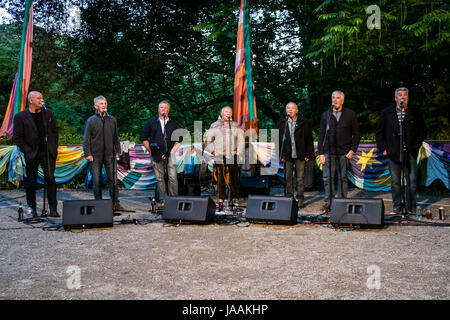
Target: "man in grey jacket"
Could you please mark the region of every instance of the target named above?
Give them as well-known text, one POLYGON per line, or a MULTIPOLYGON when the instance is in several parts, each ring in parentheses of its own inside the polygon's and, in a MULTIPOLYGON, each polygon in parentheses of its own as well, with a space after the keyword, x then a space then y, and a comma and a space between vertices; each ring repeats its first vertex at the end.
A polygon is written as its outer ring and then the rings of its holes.
MULTIPOLYGON (((116 181, 116 169, 115 162, 121 152, 116 119, 108 114, 107 109, 107 100, 104 96, 99 96, 94 99, 94 106, 96 113, 87 120, 85 130, 83 146, 85 158, 92 163, 92 171, 94 187, 94 195, 95 199, 102 199, 101 180, 101 171, 104 164, 109 184, 109 193, 113 203, 113 211, 123 211, 124 209, 119 202, 118 187, 116 181)), ((114 215, 120 215, 118 212, 114 215)))
POLYGON ((214 170, 217 181, 218 197, 219 201, 225 200, 226 196, 226 191, 225 187, 228 186, 228 199, 238 206, 239 200, 239 181, 240 175, 239 168, 237 163, 239 158, 243 156, 245 148, 245 142, 244 131, 239 127, 238 123, 232 120, 232 108, 226 105, 221 111, 219 119, 211 125, 207 133, 207 146, 204 150, 214 156, 214 170))

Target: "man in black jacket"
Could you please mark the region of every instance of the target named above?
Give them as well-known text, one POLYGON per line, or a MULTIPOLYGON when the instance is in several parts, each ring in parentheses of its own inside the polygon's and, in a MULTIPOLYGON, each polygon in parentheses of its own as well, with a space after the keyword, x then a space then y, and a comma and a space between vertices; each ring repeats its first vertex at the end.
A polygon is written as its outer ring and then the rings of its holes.
POLYGON ((333 194, 330 194, 330 183, 334 183, 335 174, 336 168, 338 173, 338 196, 343 198, 347 197, 348 183, 347 170, 349 166, 348 161, 352 158, 358 147, 360 139, 358 122, 355 113, 350 109, 343 107, 345 97, 343 92, 335 90, 332 94, 332 107, 323 113, 321 118, 319 135, 318 140, 318 147, 320 162, 323 166, 323 176, 325 191, 324 205, 323 209, 328 212, 331 204, 330 200, 336 192, 333 187, 333 194), (331 178, 329 176, 331 170, 331 178))
POLYGON ((116 211, 121 211, 125 209, 120 205, 119 198, 118 186, 116 182, 116 169, 115 162, 121 152, 121 148, 118 136, 117 122, 115 118, 107 113, 107 100, 104 96, 99 96, 94 99, 94 106, 96 113, 87 120, 85 128, 83 146, 85 158, 92 163, 92 171, 94 187, 94 195, 95 199, 102 199, 101 180, 102 167, 105 166, 109 184, 109 191, 110 197, 113 203, 113 209, 116 215, 121 215, 116 211))
POLYGON ((312 132, 309 123, 305 118, 298 114, 298 106, 293 102, 289 102, 286 106, 286 112, 287 116, 279 120, 277 124, 280 140, 280 158, 284 165, 285 183, 285 192, 287 196, 294 196, 293 179, 293 171, 295 165, 297 182, 297 199, 299 207, 303 207, 304 193, 304 179, 305 163, 314 158, 314 152, 312 132))
POLYGON ((163 198, 160 204, 160 207, 164 206, 164 200, 167 194, 165 175, 165 170, 167 170, 168 178, 168 195, 173 196, 178 195, 178 191, 177 168, 174 154, 182 141, 181 137, 175 141, 172 138, 172 134, 175 130, 180 128, 178 122, 173 119, 169 119, 170 105, 167 101, 160 101, 158 108, 158 115, 148 120, 145 124, 142 131, 140 139, 147 150, 151 155, 156 177, 158 182, 158 189, 160 194, 163 198))
POLYGON ((382 110, 377 126, 376 133, 377 148, 388 158, 388 162, 391 175, 391 189, 394 206, 393 213, 399 214, 404 208, 413 213, 416 213, 417 175, 417 166, 416 162, 419 149, 426 135, 426 130, 423 115, 408 106, 408 89, 403 87, 395 90, 395 104, 392 105, 382 110), (402 151, 404 156, 403 160, 407 172, 404 172, 406 179, 407 190, 406 195, 406 208, 402 207, 402 199, 403 193, 401 183, 401 174, 402 164, 400 161, 400 155, 402 151), (400 141, 400 125, 402 124, 404 136, 402 148, 400 141))
MULTIPOLYGON (((33 217, 37 217, 36 206, 36 183, 39 164, 43 168, 47 189, 47 194, 51 217, 60 217, 57 211, 56 182, 54 174, 57 155, 58 139, 58 132, 55 124, 55 120, 52 112, 45 108, 42 93, 35 91, 31 91, 28 96, 29 108, 16 115, 14 119, 13 135, 14 141, 25 157, 27 178, 26 183, 26 194, 27 202, 33 213, 33 217), (49 157, 47 162, 47 148, 49 157)), ((47 216, 43 211, 42 216, 47 216)))

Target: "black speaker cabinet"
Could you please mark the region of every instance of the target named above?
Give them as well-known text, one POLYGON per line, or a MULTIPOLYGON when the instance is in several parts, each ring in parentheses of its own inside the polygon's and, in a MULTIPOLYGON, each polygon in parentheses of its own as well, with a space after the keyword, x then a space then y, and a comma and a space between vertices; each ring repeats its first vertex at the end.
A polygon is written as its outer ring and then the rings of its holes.
POLYGON ((241 176, 241 182, 240 180, 241 185, 240 187, 241 193, 245 196, 247 196, 251 194, 258 195, 269 195, 270 193, 269 177, 267 176, 241 176))
POLYGON ((113 227, 113 215, 112 200, 69 200, 63 202, 63 226, 65 230, 69 230, 73 228, 105 227, 113 227))
POLYGON ((298 215, 298 205, 293 197, 280 197, 256 195, 249 195, 247 203, 246 214, 246 219, 251 222, 270 222, 276 224, 289 224, 291 225, 296 224, 298 215))
POLYGON ((216 206, 213 200, 209 197, 187 196, 175 196, 171 197, 167 197, 163 210, 162 218, 165 220, 176 222, 182 221, 203 224, 211 223, 215 217, 216 206))
POLYGON ((332 201, 330 216, 330 222, 334 227, 345 226, 357 226, 363 228, 383 228, 384 224, 384 204, 382 199, 349 198, 337 198, 332 201))

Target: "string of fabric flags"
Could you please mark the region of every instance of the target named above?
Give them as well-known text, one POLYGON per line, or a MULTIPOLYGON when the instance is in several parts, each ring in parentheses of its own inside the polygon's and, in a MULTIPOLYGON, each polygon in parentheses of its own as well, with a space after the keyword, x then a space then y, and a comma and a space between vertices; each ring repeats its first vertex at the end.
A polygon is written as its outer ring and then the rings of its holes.
MULTIPOLYGON (((358 150, 350 161, 351 166, 348 171, 349 180, 358 188, 369 191, 390 191, 390 175, 387 160, 377 149, 375 144, 360 144, 358 150)), ((150 155, 143 146, 137 146, 132 142, 122 142, 122 149, 126 151, 129 156, 129 165, 118 162, 117 176, 126 189, 143 190, 154 189, 157 183, 150 155)), ((447 189, 450 189, 450 144, 444 144, 423 142, 417 159, 421 180, 420 185, 428 186, 437 179, 441 180, 447 189)), ((59 146, 58 151, 58 157, 56 161, 55 176, 57 184, 67 183, 83 172, 90 163, 83 157, 83 150, 81 146, 59 146)), ((25 168, 25 160, 23 155, 16 146, 5 146, 0 148, 0 175, 8 169, 8 181, 17 186, 26 177, 25 168)), ((201 143, 190 145, 181 145, 176 154, 178 173, 198 173, 198 167, 204 159, 207 163, 210 170, 212 170, 212 159, 207 159, 203 156, 201 143)), ((274 143, 251 142, 250 152, 255 153, 258 160, 262 165, 261 174, 270 175, 282 172, 282 164, 278 162, 274 143)), ((92 175, 88 169, 84 184, 89 187, 92 183, 92 175)), ((38 183, 43 184, 43 171, 39 168, 38 183)), ((315 162, 317 168, 322 169, 317 156, 315 162)), ((106 174, 103 170, 103 180, 106 181, 106 174)))

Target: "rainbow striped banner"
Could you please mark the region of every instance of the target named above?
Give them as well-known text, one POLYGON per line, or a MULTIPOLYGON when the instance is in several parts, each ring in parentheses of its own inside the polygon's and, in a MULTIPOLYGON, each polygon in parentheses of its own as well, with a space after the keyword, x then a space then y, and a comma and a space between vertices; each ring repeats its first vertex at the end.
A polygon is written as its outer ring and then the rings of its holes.
POLYGON ((250 36, 250 29, 248 4, 248 0, 241 0, 237 39, 235 69, 234 92, 234 119, 244 131, 245 131, 251 128, 257 131, 258 130, 256 108, 256 102, 254 92, 254 88, 252 66, 253 63, 252 58, 250 36))
POLYGON ((32 52, 33 30, 33 7, 32 0, 26 0, 25 13, 22 31, 22 37, 20 53, 18 70, 16 74, 7 109, 0 131, 0 137, 6 136, 9 140, 13 134, 13 119, 16 114, 25 109, 31 74, 32 52))

